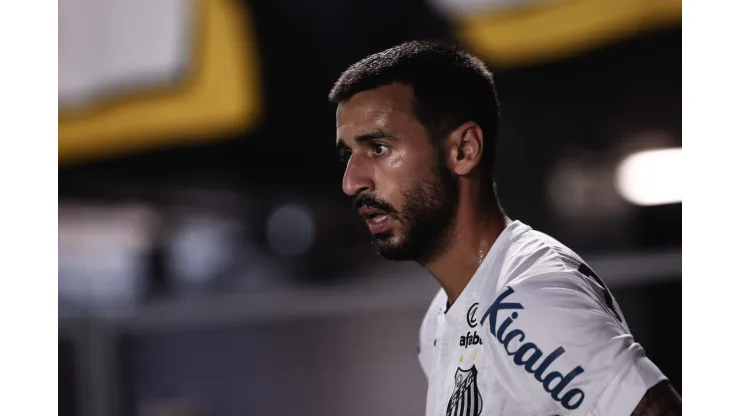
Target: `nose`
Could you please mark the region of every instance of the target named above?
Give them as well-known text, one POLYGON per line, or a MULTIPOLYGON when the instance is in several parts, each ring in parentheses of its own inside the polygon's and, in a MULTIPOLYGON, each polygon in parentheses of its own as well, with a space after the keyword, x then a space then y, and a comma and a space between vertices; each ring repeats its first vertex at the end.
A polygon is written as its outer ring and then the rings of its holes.
POLYGON ((360 160, 352 157, 347 164, 344 175, 342 185, 343 192, 347 195, 353 197, 361 194, 361 193, 373 190, 374 186, 369 170, 369 167, 360 160))

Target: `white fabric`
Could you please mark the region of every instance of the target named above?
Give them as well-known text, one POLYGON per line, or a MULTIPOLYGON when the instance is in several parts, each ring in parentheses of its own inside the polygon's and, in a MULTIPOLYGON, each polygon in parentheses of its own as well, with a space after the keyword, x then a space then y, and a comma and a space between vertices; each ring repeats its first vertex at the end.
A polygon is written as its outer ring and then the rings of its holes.
POLYGON ((442 289, 435 297, 423 321, 420 332, 419 360, 429 381, 426 416, 461 415, 486 416, 544 416, 559 415, 628 416, 647 390, 666 377, 645 357, 642 346, 635 343, 616 301, 579 256, 554 239, 517 221, 510 224, 497 240, 463 292, 445 314, 447 299, 442 289))
POLYGON ((194 26, 193 22, 194 4, 191 0, 66 0, 59 2, 59 38, 58 93, 59 105, 61 109, 79 108, 111 95, 147 87, 164 87, 177 80, 187 72, 194 26))
POLYGON ((510 12, 513 10, 519 10, 545 3, 549 3, 563 0, 429 0, 430 4, 437 10, 448 16, 454 17, 461 16, 469 16, 481 13, 490 13, 494 12, 503 13, 510 12))

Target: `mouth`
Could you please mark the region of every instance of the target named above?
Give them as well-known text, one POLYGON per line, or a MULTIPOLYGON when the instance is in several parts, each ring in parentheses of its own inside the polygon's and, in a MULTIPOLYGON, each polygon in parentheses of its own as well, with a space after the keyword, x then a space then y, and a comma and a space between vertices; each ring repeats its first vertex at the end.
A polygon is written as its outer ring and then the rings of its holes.
POLYGON ((390 216, 385 212, 377 209, 371 208, 362 208, 358 210, 358 212, 368 225, 370 233, 374 234, 382 232, 387 228, 390 218, 390 216))

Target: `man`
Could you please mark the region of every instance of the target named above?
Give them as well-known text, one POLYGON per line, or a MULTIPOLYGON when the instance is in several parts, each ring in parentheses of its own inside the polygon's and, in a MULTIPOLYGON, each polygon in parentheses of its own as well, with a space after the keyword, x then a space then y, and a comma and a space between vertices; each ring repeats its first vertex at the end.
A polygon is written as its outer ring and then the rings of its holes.
POLYGON ((681 413, 681 398, 633 339, 619 307, 601 280, 578 255, 552 238, 506 216, 498 203, 493 180, 498 106, 492 75, 480 60, 450 45, 413 41, 370 56, 349 67, 336 82, 329 97, 337 106, 337 148, 346 167, 342 188, 353 200, 355 210, 364 218, 380 254, 392 260, 415 260, 429 270, 442 286, 423 320, 420 332, 419 360, 428 380, 427 415, 670 415, 681 413))

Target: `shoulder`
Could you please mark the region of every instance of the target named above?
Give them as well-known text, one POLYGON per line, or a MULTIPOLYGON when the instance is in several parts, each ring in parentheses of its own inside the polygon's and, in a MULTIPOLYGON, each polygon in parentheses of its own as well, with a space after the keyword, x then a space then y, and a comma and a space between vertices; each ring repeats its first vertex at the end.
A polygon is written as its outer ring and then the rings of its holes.
POLYGON ((537 325, 541 330, 549 332, 553 330, 558 331, 577 329, 572 327, 573 323, 593 319, 597 313, 601 317, 598 321, 616 322, 615 317, 611 311, 603 305, 603 300, 583 275, 570 271, 566 272, 557 271, 521 275, 511 281, 497 292, 487 296, 487 306, 482 317, 483 322, 491 315, 495 316, 499 311, 507 309, 514 311, 520 310, 516 315, 521 315, 520 321, 531 321, 531 325, 537 325))
POLYGON ((542 232, 537 231, 526 225, 519 223, 512 234, 508 237, 497 254, 488 273, 490 277, 484 285, 482 296, 489 297, 502 292, 505 287, 519 287, 523 289, 530 290, 545 282, 549 284, 557 282, 565 284, 574 284, 583 281, 582 267, 585 263, 579 255, 556 239, 542 232))
POLYGON ((526 232, 521 233, 512 239, 505 254, 500 277, 495 287, 489 287, 485 297, 490 301, 507 293, 516 293, 515 297, 527 301, 530 310, 544 315, 545 322, 562 318, 573 319, 573 311, 589 311, 583 316, 591 316, 596 313, 614 321, 628 331, 622 312, 606 286, 595 271, 575 252, 552 236, 530 229, 526 232))
POLYGON ((530 230, 518 235, 512 241, 507 254, 508 267, 510 280, 544 273, 567 272, 576 271, 581 263, 583 263, 583 259, 567 246, 549 235, 535 230, 530 230))
POLYGON ((529 229, 512 237, 501 257, 500 275, 495 286, 489 285, 482 295, 481 302, 482 308, 480 324, 490 330, 491 334, 503 343, 509 327, 521 326, 520 330, 544 343, 552 343, 555 348, 572 344, 576 346, 591 343, 597 345, 612 340, 621 347, 632 348, 632 342, 627 325, 619 307, 601 280, 582 258, 563 244, 546 234, 529 229))

